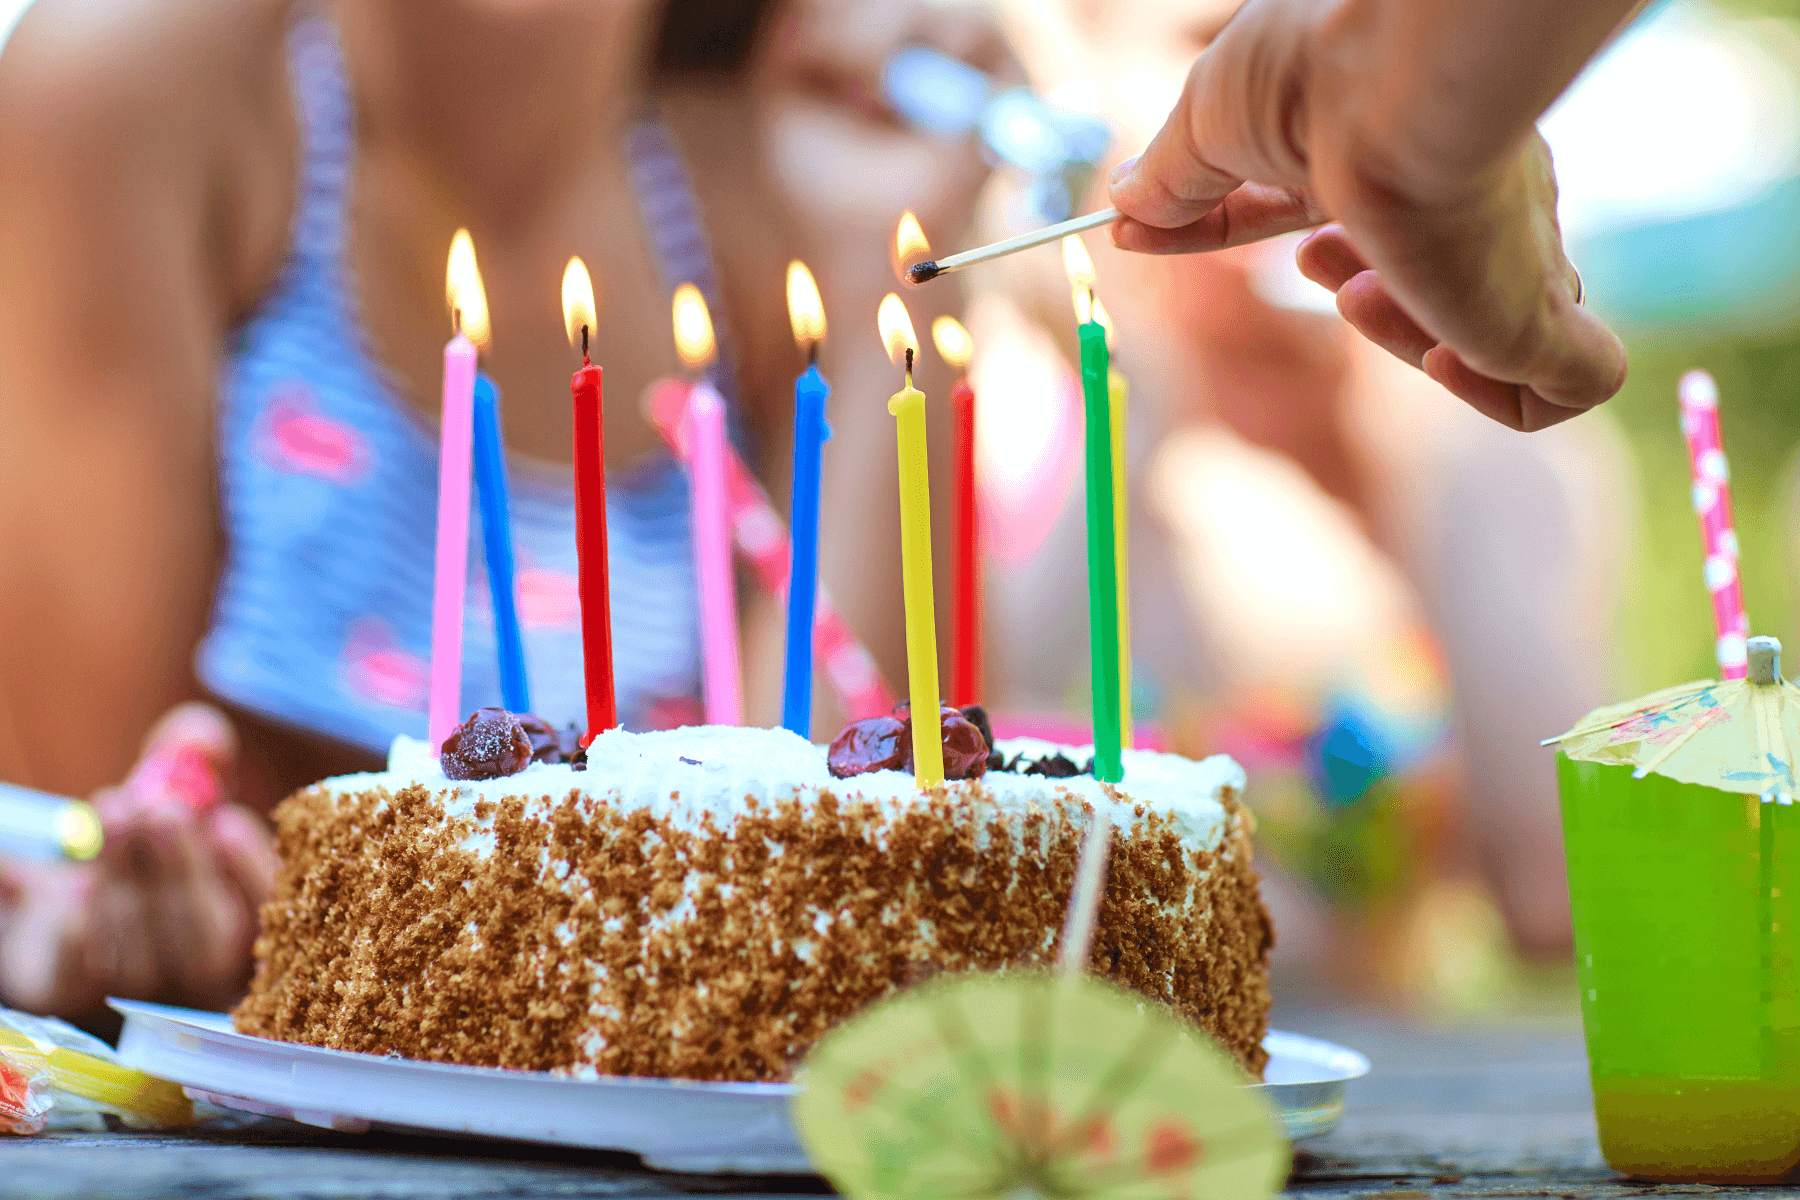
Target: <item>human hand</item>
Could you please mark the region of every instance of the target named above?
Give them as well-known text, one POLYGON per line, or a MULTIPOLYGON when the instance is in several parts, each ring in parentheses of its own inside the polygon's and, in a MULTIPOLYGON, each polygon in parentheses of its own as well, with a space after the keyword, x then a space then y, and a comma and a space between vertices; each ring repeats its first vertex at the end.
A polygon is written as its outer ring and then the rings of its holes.
POLYGON ((259 906, 274 888, 275 859, 267 830, 259 819, 240 807, 219 801, 235 760, 236 740, 224 716, 209 706, 193 704, 172 709, 148 736, 140 761, 124 784, 95 795, 107 840, 99 858, 87 864, 0 863, 0 886, 11 910, 0 923, 0 992, 9 1003, 35 1011, 85 1018, 99 1012, 107 994, 217 1008, 235 999, 247 977, 259 906))
POLYGON ((1624 354, 1618 339, 1578 303, 1580 285, 1563 249, 1555 213, 1556 187, 1547 147, 1530 126, 1482 161, 1467 160, 1460 150, 1426 145, 1416 128, 1382 110, 1365 60, 1321 50, 1321 24, 1334 9, 1308 0, 1250 0, 1195 64, 1177 107, 1145 152, 1114 174, 1112 197, 1125 216, 1113 229, 1119 247, 1153 254, 1213 250, 1314 226, 1332 217, 1338 223, 1309 239, 1299 257, 1303 272, 1338 293, 1340 311, 1364 336, 1417 367, 1484 414, 1515 429, 1535 431, 1609 399, 1624 382, 1624 354))

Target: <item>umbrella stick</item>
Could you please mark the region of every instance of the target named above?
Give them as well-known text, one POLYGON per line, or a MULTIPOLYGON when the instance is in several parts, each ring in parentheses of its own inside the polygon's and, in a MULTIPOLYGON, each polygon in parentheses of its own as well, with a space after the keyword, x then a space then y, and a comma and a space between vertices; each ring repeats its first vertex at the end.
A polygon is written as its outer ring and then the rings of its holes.
POLYGON ((1104 874, 1110 846, 1110 819, 1106 810, 1096 805, 1079 857, 1075 884, 1071 896, 1060 943, 1058 972, 1065 977, 1077 977, 1086 969, 1090 955, 1098 907, 1104 886, 1104 874))

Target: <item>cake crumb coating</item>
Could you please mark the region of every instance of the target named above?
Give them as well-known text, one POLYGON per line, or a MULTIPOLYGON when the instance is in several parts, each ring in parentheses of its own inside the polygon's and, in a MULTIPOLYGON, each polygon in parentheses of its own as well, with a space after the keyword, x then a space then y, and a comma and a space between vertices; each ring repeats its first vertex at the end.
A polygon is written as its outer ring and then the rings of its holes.
MULTIPOLYGON (((428 787, 336 791, 320 785, 295 794, 276 811, 282 875, 264 910, 253 989, 233 1014, 239 1032, 338 1049, 471 1065, 594 1074, 755 1081, 783 1080, 828 1028, 902 986, 934 975, 979 970, 1051 966, 1089 808, 1077 795, 1053 796, 1022 823, 989 816, 978 784, 937 790, 900 815, 823 790, 809 802, 748 798, 727 829, 687 825, 573 790, 561 797, 481 799, 469 814, 453 814, 428 787)), ((1133 823, 1116 828, 1090 965, 1094 971, 1184 1013, 1260 1078, 1269 1003, 1267 960, 1274 936, 1251 863, 1251 816, 1225 788, 1225 823, 1212 850, 1186 848, 1169 818, 1137 805, 1133 823)))

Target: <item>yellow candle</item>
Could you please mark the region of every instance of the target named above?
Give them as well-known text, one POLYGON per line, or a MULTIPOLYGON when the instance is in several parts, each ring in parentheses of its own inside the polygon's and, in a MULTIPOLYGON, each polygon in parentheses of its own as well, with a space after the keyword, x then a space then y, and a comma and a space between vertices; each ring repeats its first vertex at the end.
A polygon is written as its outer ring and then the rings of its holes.
POLYGON ((1110 369, 1108 378, 1113 472, 1115 560, 1119 635, 1119 660, 1118 665, 1121 736, 1121 744, 1128 749, 1134 745, 1131 670, 1131 643, 1128 556, 1129 532, 1125 454, 1125 431, 1129 385, 1122 373, 1115 367, 1110 369))
POLYGON ((906 637, 911 702, 914 773, 919 787, 932 787, 944 782, 933 590, 925 396, 912 386, 912 360, 916 345, 910 319, 897 295, 885 297, 880 308, 880 325, 891 354, 903 349, 906 366, 905 386, 890 398, 887 410, 896 418, 906 637))

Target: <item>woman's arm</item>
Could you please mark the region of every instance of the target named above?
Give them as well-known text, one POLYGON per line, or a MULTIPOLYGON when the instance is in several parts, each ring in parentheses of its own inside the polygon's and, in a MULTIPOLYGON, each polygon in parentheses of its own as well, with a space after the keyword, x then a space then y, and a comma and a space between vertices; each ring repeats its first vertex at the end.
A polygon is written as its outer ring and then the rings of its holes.
POLYGON ((282 5, 43 0, 26 16, 0 63, 0 446, 0 778, 95 798, 106 829, 106 851, 90 864, 25 864, 0 859, 0 1000, 103 1024, 108 993, 211 1006, 228 1002, 240 989, 274 861, 261 821, 232 804, 185 801, 158 765, 187 745, 227 787, 236 770, 236 738, 222 713, 178 702, 198 694, 191 660, 209 612, 220 539, 214 501, 214 401, 226 331, 254 300, 279 264, 293 192, 291 123, 286 119, 282 5))
POLYGON ((1418 366, 1484 413, 1518 429, 1542 428, 1605 400, 1623 383, 1624 357, 1616 337, 1577 304, 1578 282, 1562 251, 1549 156, 1531 124, 1635 6, 1633 0, 1445 0, 1251 0, 1196 63, 1180 103, 1141 159, 1114 183, 1114 198, 1126 215, 1115 236, 1124 248, 1160 252, 1216 248, 1333 220, 1342 224, 1301 257, 1308 274, 1338 291, 1341 311, 1371 339, 1418 366))
POLYGON ((275 6, 96 4, 80 0, 45 0, 26 15, 0 63, 0 330, 0 649, 0 777, 79 795, 122 777, 156 716, 197 692, 191 658, 207 619, 220 540, 214 502, 214 398, 227 326, 279 260, 292 187, 278 163, 293 139, 279 137, 281 114, 246 89, 259 43, 275 53, 262 86, 281 91, 285 80, 275 6))

